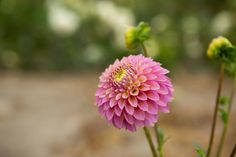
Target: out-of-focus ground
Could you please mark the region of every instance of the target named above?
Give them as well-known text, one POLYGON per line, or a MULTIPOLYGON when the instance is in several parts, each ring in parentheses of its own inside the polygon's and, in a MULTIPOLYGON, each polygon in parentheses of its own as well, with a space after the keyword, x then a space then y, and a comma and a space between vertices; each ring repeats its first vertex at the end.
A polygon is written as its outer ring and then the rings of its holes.
MULTIPOLYGON (((115 129, 107 124, 105 120, 100 117, 94 104, 94 92, 97 85, 99 73, 94 72, 87 74, 36 74, 14 73, 1 73, 0 78, 0 157, 111 157, 152 157, 142 130, 141 128, 135 133, 115 129)), ((208 141, 210 130, 210 126, 216 93, 217 81, 217 76, 211 76, 207 74, 190 74, 183 72, 176 76, 173 80, 175 88, 175 99, 171 106, 171 114, 161 115, 160 123, 165 132, 170 138, 165 146, 165 157, 193 157, 197 156, 193 147, 194 143, 198 143, 206 148, 208 141)), ((229 156, 229 152, 236 140, 236 127, 235 123, 236 113, 236 107, 234 103, 231 115, 230 126, 226 140, 226 146, 223 152, 223 157, 229 156)), ((226 85, 225 89, 230 89, 229 80, 226 80, 226 85)), ((218 137, 221 125, 218 125, 217 136, 218 137)))

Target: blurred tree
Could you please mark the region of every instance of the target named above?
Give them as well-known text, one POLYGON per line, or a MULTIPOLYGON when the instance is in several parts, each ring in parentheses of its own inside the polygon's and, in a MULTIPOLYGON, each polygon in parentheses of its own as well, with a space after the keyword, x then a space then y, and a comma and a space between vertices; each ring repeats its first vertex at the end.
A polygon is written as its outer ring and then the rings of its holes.
POLYGON ((204 63, 206 46, 211 38, 219 35, 223 35, 229 38, 234 42, 236 41, 236 27, 235 18, 236 2, 229 0, 182 0, 178 1, 170 0, 152 0, 148 1, 134 0, 127 1, 125 0, 101 1, 90 0, 88 1, 83 0, 79 1, 73 0, 19 0, 0 0, 0 69, 23 69, 28 70, 32 69, 45 70, 75 70, 89 68, 96 68, 103 67, 107 64, 111 63, 116 57, 120 58, 128 52, 120 42, 123 36, 120 23, 130 21, 129 24, 135 22, 143 21, 150 22, 154 36, 152 38, 151 44, 146 44, 153 47, 150 52, 156 59, 161 61, 166 66, 173 68, 179 64, 194 66, 204 63), (54 27, 61 24, 60 29, 57 33, 51 25, 53 21, 56 22, 54 27), (75 28, 72 33, 64 33, 65 29, 69 29, 73 24, 75 28), (55 18, 51 15, 51 5, 54 5, 54 12, 55 18), (106 19, 103 14, 111 15, 106 19), (55 19, 50 22, 51 18, 55 19))

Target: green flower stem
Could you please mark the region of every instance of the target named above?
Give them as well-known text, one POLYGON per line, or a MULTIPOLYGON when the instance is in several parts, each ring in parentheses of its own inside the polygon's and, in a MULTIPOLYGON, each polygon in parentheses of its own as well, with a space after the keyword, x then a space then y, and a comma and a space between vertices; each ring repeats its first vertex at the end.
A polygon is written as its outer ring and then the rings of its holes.
POLYGON ((231 91, 229 105, 227 109, 227 121, 224 125, 220 140, 220 142, 218 146, 217 153, 217 157, 220 157, 221 155, 222 149, 224 144, 225 138, 227 132, 230 114, 233 101, 235 90, 236 82, 236 78, 234 74, 234 76, 233 85, 231 91))
MULTIPOLYGON (((148 129, 149 128, 144 127, 144 131, 149 144, 151 150, 153 155, 153 157, 158 157, 157 153, 152 140, 151 135, 148 129)), ((143 50, 143 53, 145 57, 148 57, 148 55, 145 45, 142 43, 140 44, 143 50)), ((155 132, 156 134, 156 131, 155 132)))
POLYGON ((145 46, 142 42, 141 44, 141 48, 142 46, 144 56, 147 57, 148 57, 148 54, 145 46))
POLYGON ((158 148, 157 149, 159 153, 160 157, 163 157, 163 150, 162 143, 161 143, 159 135, 157 129, 158 131, 158 126, 156 123, 154 127, 155 127, 155 133, 158 145, 158 148))
POLYGON ((219 101, 221 93, 222 86, 224 78, 224 63, 221 63, 220 67, 219 80, 217 92, 215 107, 214 112, 212 125, 210 138, 208 147, 207 156, 208 157, 210 157, 212 147, 214 138, 215 130, 216 123, 217 117, 218 108, 219 104, 219 101))
POLYGON ((228 121, 227 124, 224 124, 223 130, 221 135, 220 142, 217 149, 217 157, 220 157, 222 150, 222 149, 224 142, 225 136, 227 131, 228 121))
POLYGON ((230 157, 234 157, 236 153, 236 144, 235 144, 230 156, 230 157))
MULTIPOLYGON (((236 72, 234 75, 233 86, 231 92, 229 104, 228 111, 228 115, 230 112, 232 107, 234 95, 235 94, 236 82, 236 72)), ((228 118, 228 120, 229 120, 229 119, 228 118)))
POLYGON ((152 153, 153 157, 158 157, 158 156, 155 149, 151 136, 151 135, 147 127, 144 127, 144 131, 148 142, 152 153))

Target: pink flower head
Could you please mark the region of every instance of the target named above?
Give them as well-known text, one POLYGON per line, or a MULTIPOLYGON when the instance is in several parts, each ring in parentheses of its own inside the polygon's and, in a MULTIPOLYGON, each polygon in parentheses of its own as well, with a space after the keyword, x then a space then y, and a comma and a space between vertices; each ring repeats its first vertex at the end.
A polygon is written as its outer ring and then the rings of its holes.
POLYGON ((153 126, 157 122, 158 118, 158 111, 168 113, 169 109, 168 103, 172 100, 173 88, 172 84, 170 80, 166 75, 169 71, 161 67, 159 63, 154 61, 150 58, 145 57, 141 55, 135 56, 131 55, 120 60, 116 60, 114 64, 109 66, 102 74, 99 79, 100 81, 95 95, 96 97, 96 103, 102 116, 106 116, 105 117, 109 123, 120 129, 125 128, 131 131, 136 131, 136 127, 153 126))

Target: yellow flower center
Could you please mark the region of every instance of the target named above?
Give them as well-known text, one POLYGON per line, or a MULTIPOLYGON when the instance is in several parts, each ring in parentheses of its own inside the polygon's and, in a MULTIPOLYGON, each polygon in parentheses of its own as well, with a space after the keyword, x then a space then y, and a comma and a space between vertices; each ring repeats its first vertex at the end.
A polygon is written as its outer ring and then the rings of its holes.
POLYGON ((115 82, 119 82, 120 81, 125 77, 126 73, 125 69, 120 69, 115 73, 114 78, 115 82))

